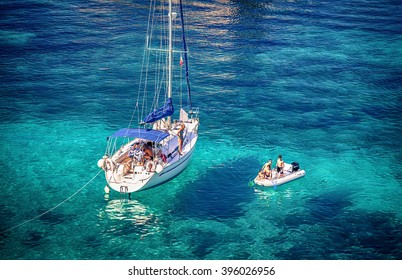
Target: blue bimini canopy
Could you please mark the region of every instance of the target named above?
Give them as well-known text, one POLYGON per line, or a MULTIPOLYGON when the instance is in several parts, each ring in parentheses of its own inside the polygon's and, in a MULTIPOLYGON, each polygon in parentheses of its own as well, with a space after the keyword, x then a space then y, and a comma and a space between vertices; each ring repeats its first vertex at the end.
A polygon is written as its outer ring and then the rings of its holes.
POLYGON ((165 117, 170 116, 174 113, 174 109, 171 98, 168 98, 163 105, 155 110, 147 116, 144 118, 143 122, 146 123, 152 123, 156 121, 165 117))
POLYGON ((119 137, 138 138, 139 138, 156 142, 159 142, 166 138, 169 134, 169 133, 157 130, 147 129, 142 129, 138 128, 134 129, 122 128, 110 136, 115 138, 119 137))

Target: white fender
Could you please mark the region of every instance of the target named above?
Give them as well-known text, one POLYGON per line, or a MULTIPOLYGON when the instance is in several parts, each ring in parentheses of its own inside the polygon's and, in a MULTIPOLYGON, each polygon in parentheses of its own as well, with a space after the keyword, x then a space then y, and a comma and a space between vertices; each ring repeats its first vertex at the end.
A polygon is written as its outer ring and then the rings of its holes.
POLYGON ((104 159, 99 159, 97 163, 98 167, 102 169, 104 169, 104 165, 105 163, 104 159))
POLYGON ((106 185, 104 188, 104 192, 107 194, 111 193, 110 192, 110 188, 106 185))
POLYGON ((163 166, 159 164, 157 164, 156 167, 155 171, 158 173, 161 173, 163 170, 163 166))

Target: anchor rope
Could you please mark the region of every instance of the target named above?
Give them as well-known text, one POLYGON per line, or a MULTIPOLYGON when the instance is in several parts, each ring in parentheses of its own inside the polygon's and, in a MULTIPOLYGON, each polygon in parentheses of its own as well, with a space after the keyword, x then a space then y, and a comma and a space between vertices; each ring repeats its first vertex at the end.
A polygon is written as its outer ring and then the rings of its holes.
POLYGON ((69 200, 71 199, 80 192, 96 178, 103 170, 101 170, 85 184, 79 189, 74 193, 64 200, 55 206, 44 212, 32 218, 14 226, 1 232, 0 231, 0 235, 1 235, 6 232, 10 231, 16 228, 26 224, 41 217, 59 207, 69 200))

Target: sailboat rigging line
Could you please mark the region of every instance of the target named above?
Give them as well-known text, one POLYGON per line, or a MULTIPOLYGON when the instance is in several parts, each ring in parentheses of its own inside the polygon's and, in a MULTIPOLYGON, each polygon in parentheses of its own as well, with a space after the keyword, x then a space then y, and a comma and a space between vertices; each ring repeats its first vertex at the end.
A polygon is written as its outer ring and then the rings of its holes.
POLYGON ((0 231, 0 235, 1 235, 6 232, 10 231, 16 228, 26 224, 41 217, 59 207, 69 200, 71 199, 80 192, 96 178, 103 170, 101 169, 97 174, 93 176, 90 180, 74 193, 64 200, 55 206, 44 212, 32 218, 14 226, 1 232, 0 231))
MULTIPOLYGON (((172 28, 174 17, 171 4, 169 4, 169 10, 167 16, 164 12, 165 8, 163 3, 160 9, 157 9, 157 1, 153 0, 149 3, 150 12, 148 15, 147 32, 140 76, 137 95, 137 100, 127 128, 131 128, 136 117, 140 125, 148 110, 149 103, 147 103, 148 97, 148 80, 153 79, 149 76, 150 72, 150 62, 152 58, 152 53, 156 54, 153 58, 158 68, 155 70, 154 96, 151 107, 154 111, 160 106, 159 102, 160 96, 163 92, 169 97, 172 93, 172 86, 171 82, 173 73, 169 72, 163 65, 165 61, 170 64, 172 63, 173 55, 175 53, 183 54, 185 67, 185 77, 187 85, 188 99, 188 104, 191 111, 192 105, 190 83, 189 78, 188 51, 185 34, 185 30, 182 0, 179 1, 180 18, 183 44, 183 49, 179 50, 173 49, 172 40, 168 40, 169 37, 175 37, 176 29, 172 28), (169 30, 164 36, 160 36, 158 46, 153 46, 155 41, 153 37, 156 24, 155 19, 158 13, 161 18, 169 17, 167 21, 163 21, 164 24, 169 23, 169 28, 162 28, 162 30, 169 30), (168 81, 168 85, 166 85, 163 78, 165 75, 168 81), (163 48, 163 45, 169 44, 169 48, 163 48), (143 95, 141 102, 140 95, 143 95)), ((182 107, 182 100, 180 100, 180 107, 182 107)))
POLYGON ((180 15, 181 19, 182 35, 183 41, 184 57, 185 61, 186 79, 188 91, 188 95, 190 110, 192 109, 191 91, 189 77, 188 59, 187 54, 187 47, 185 35, 185 29, 184 22, 183 9, 182 0, 180 0, 180 15))
MULTIPOLYGON (((147 50, 154 52, 166 52, 167 54, 168 50, 167 49, 157 48, 147 48, 147 50)), ((188 51, 180 50, 172 50, 172 53, 183 53, 187 52, 188 54, 188 51)))
MULTIPOLYGON (((155 72, 155 84, 154 93, 155 91, 152 107, 154 111, 158 107, 159 97, 163 87, 163 83, 164 69, 162 66, 162 62, 164 59, 163 55, 161 52, 157 52, 156 55, 155 62, 157 66, 157 68, 155 72)), ((150 54, 150 49, 149 52, 150 54)))
MULTIPOLYGON (((141 88, 141 83, 139 83, 137 97, 136 103, 130 120, 129 123, 128 128, 130 128, 134 119, 136 111, 138 112, 138 115, 137 119, 139 119, 140 114, 139 103, 139 99, 141 88)), ((143 71, 145 63, 145 54, 143 57, 141 72, 140 75, 140 81, 142 80, 143 72, 145 71, 143 71)), ((145 49, 144 52, 146 51, 145 49)))
MULTIPOLYGON (((143 79, 144 67, 145 65, 149 66, 149 56, 145 55, 150 44, 150 37, 148 36, 147 35, 146 39, 143 58, 140 75, 140 82, 138 86, 137 98, 136 105, 134 109, 129 123, 128 128, 130 128, 134 119, 136 111, 138 110, 138 114, 137 119, 139 120, 141 115, 142 117, 144 113, 144 105, 145 101, 143 99, 142 109, 140 114, 139 104, 141 88, 141 82, 143 79), (145 63, 146 59, 148 59, 147 63, 145 63)), ((148 16, 147 31, 152 30, 151 25, 152 27, 151 19, 153 19, 153 15, 152 17, 150 12, 148 16)), ((153 2, 155 6, 156 2, 150 1, 150 10, 152 8, 153 2)), ((144 72, 148 73, 148 70, 144 72)))

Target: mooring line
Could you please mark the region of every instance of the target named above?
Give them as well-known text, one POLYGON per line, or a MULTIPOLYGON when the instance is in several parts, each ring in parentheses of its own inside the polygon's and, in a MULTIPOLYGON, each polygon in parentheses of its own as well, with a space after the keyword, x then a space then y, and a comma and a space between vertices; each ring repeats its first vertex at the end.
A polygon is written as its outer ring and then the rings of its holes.
POLYGON ((34 220, 39 218, 44 215, 52 211, 60 206, 66 202, 71 199, 81 191, 95 179, 103 170, 100 170, 97 174, 79 189, 74 193, 63 201, 58 204, 50 209, 32 218, 17 225, 5 230, 1 232, 0 231, 0 235, 1 235, 6 232, 10 231, 16 228, 26 224, 34 220))

